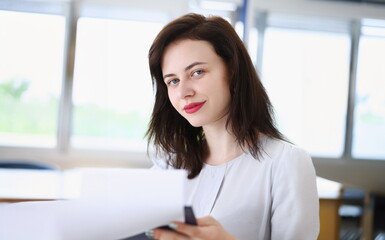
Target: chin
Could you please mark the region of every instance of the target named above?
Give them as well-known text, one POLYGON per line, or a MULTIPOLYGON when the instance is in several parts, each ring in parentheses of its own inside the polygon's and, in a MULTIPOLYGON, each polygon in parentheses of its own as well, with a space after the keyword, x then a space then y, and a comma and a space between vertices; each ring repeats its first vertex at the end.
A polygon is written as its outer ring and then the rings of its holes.
POLYGON ((203 124, 201 122, 188 120, 188 121, 190 124, 191 125, 194 127, 202 127, 203 124))
POLYGON ((202 127, 202 124, 195 124, 189 123, 194 127, 202 127))

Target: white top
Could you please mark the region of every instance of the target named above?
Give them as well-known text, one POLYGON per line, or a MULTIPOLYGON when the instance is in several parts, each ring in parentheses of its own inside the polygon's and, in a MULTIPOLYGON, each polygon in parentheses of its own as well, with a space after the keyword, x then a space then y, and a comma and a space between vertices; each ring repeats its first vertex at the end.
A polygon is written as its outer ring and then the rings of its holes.
MULTIPOLYGON (((297 147, 280 140, 264 137, 261 144, 262 152, 260 159, 255 159, 247 152, 229 162, 216 166, 205 164, 198 177, 188 181, 188 194, 189 204, 192 204, 196 217, 211 215, 220 222, 227 231, 241 240, 260 240, 264 239, 283 240, 308 240, 317 239, 319 232, 319 201, 317 190, 315 169, 308 153, 297 147)), ((166 169, 164 162, 160 161, 154 161, 154 168, 166 169)))

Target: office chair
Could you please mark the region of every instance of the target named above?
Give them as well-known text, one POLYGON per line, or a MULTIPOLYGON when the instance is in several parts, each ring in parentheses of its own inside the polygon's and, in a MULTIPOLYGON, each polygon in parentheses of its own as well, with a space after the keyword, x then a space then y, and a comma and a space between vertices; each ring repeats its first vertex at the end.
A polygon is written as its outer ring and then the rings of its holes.
POLYGON ((57 170, 57 167, 53 166, 54 165, 38 162, 33 162, 25 160, 1 160, 0 158, 0 170, 1 168, 10 169, 26 169, 45 170, 57 170))

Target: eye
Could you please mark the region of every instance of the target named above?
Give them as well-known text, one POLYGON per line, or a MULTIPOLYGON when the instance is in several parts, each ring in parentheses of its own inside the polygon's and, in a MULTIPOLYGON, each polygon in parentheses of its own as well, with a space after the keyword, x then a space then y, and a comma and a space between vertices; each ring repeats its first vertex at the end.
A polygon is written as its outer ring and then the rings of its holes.
POLYGON ((206 71, 202 70, 196 70, 198 71, 194 71, 192 74, 192 76, 197 76, 201 75, 206 71))
POLYGON ((166 83, 169 85, 175 85, 181 80, 177 79, 173 79, 169 81, 166 83))

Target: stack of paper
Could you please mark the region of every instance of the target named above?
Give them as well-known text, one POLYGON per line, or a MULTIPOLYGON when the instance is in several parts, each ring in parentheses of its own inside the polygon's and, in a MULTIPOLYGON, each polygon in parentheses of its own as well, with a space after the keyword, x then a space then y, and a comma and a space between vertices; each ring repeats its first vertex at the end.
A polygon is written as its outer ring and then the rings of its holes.
POLYGON ((164 171, 160 170, 138 169, 83 169, 77 171, 77 177, 71 177, 72 181, 77 178, 81 183, 80 197, 76 199, 53 201, 24 202, 0 205, 0 239, 25 239, 54 240, 58 239, 85 240, 89 239, 96 240, 120 239, 135 235, 149 229, 164 225, 176 220, 184 221, 184 210, 185 198, 184 194, 186 174, 183 170, 164 171))

